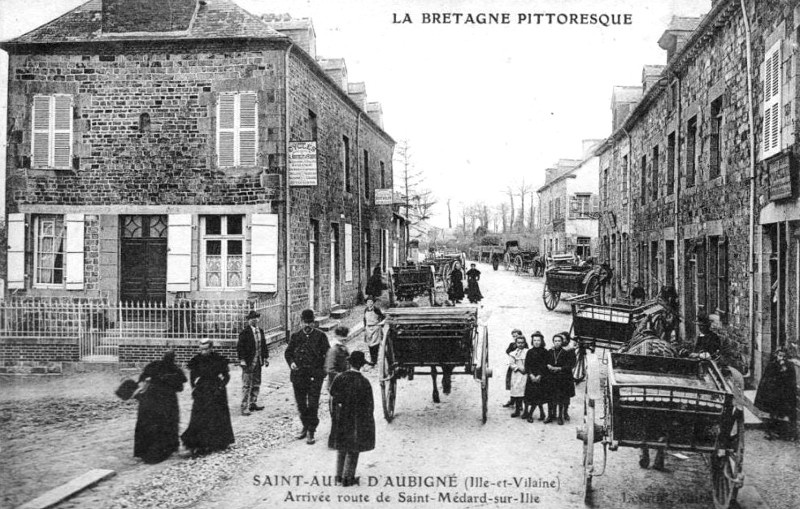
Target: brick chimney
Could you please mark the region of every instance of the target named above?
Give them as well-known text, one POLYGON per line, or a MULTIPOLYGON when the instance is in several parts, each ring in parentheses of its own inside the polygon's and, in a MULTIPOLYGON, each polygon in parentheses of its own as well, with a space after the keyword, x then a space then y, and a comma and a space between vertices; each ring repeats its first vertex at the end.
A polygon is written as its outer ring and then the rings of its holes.
POLYGON ((368 115, 377 125, 383 129, 383 116, 382 107, 380 102, 368 102, 367 105, 366 111, 368 115))
POLYGON ((661 74, 666 67, 665 65, 644 65, 642 72, 642 87, 643 93, 646 93, 649 88, 658 83, 661 78, 661 74))
POLYGON ((311 18, 306 18, 292 19, 291 14, 265 14, 260 18, 275 30, 289 37, 295 44, 301 48, 313 58, 317 59, 316 48, 316 36, 311 18))
POLYGON ((701 17, 680 17, 674 16, 671 21, 667 29, 662 35, 658 41, 659 46, 663 49, 667 51, 667 63, 671 60, 673 56, 680 51, 699 25, 702 19, 701 17))
POLYGON ((347 70, 344 58, 330 59, 326 59, 321 57, 317 59, 319 64, 330 78, 332 78, 346 93, 348 90, 348 79, 347 70))
POLYGON ((367 107, 367 97, 365 83, 363 82, 358 82, 356 83, 348 83, 348 94, 353 101, 357 103, 362 110, 366 111, 367 107))
POLYGON ((636 105, 643 95, 643 89, 639 86, 613 86, 611 106, 612 112, 612 132, 616 131, 622 126, 624 121, 636 105))
POLYGON ((168 2, 160 0, 102 0, 102 31, 109 33, 145 32, 172 32, 188 30, 197 7, 198 0, 172 0, 168 2))

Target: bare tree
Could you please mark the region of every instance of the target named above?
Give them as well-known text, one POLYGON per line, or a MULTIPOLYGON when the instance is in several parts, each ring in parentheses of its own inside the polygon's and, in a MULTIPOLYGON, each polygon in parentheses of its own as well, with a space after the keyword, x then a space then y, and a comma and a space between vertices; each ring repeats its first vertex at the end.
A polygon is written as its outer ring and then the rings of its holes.
POLYGON ((507 204, 502 201, 498 207, 498 214, 500 217, 502 225, 502 233, 507 233, 507 204))
POLYGON ((513 231, 514 223, 514 214, 515 210, 514 203, 514 190, 509 186, 506 191, 508 196, 510 205, 508 231, 513 231))
POLYGON ((451 198, 448 198, 446 204, 447 202, 448 218, 448 228, 452 230, 452 223, 451 202, 451 198))
POLYGON ((525 202, 525 198, 527 194, 531 191, 531 185, 525 183, 525 180, 523 176, 522 182, 518 188, 518 192, 521 199, 519 215, 519 220, 518 229, 520 232, 524 231, 525 202))

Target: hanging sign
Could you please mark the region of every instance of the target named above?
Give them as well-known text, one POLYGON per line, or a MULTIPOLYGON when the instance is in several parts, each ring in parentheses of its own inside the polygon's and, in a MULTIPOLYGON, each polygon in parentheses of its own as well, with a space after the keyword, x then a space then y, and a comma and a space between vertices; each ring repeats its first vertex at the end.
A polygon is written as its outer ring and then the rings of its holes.
POLYGON ((394 198, 392 189, 375 189, 375 205, 392 205, 394 198))

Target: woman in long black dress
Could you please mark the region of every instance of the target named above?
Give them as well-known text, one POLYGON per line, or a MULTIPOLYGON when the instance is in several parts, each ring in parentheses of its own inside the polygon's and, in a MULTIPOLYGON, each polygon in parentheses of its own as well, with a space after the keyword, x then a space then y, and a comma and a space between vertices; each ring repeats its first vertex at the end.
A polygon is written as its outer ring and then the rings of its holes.
POLYGON ((228 403, 226 386, 230 379, 228 359, 213 350, 213 342, 209 339, 204 339, 200 345, 200 353, 194 356, 187 365, 190 371, 190 383, 193 390, 192 395, 194 401, 189 426, 181 436, 184 446, 197 455, 227 448, 234 440, 228 403))
POLYGON ((462 281, 464 277, 460 262, 456 261, 449 276, 450 282, 448 293, 449 300, 454 303, 460 303, 463 299, 465 295, 462 281))
POLYGON ((562 345, 564 339, 561 333, 553 336, 553 347, 547 351, 547 363, 548 375, 546 379, 546 385, 551 395, 551 402, 548 406, 548 418, 543 422, 548 423, 556 419, 559 425, 564 425, 564 411, 569 405, 569 401, 575 394, 572 370, 575 364, 575 356, 573 351, 564 349, 562 345))
POLYGON ((157 463, 164 460, 179 449, 179 413, 177 392, 182 391, 186 378, 183 372, 175 363, 175 352, 169 351, 164 354, 162 360, 149 363, 144 369, 139 379, 142 388, 135 396, 139 402, 134 441, 134 456, 142 458, 146 463, 157 463))
POLYGON ((472 263, 470 269, 466 273, 468 284, 466 293, 470 303, 477 303, 483 299, 478 282, 479 281, 481 272, 476 268, 476 264, 472 263))
POLYGON ((786 351, 782 349, 777 349, 773 359, 768 365, 759 385, 754 403, 757 408, 770 414, 767 425, 766 439, 772 439, 780 436, 779 427, 784 418, 788 417, 792 429, 791 435, 796 436, 796 428, 794 415, 796 402, 796 387, 794 367, 788 361, 786 351))
POLYGON ((540 332, 536 330, 531 336, 531 347, 526 354, 525 365, 525 373, 528 378, 525 393, 525 399, 527 419, 531 424, 534 421, 533 414, 537 406, 539 409, 539 421, 545 420, 543 404, 548 401, 548 396, 545 387, 545 379, 548 373, 547 366, 547 351, 545 347, 544 338, 540 332))

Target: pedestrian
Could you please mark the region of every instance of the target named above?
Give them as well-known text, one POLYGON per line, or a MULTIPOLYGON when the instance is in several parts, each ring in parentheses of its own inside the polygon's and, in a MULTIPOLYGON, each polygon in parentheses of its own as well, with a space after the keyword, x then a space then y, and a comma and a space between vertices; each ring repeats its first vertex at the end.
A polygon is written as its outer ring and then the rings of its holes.
POLYGON ((242 391, 241 414, 246 417, 253 411, 263 410, 263 406, 257 404, 261 381, 261 368, 269 365, 269 353, 264 332, 258 325, 259 313, 252 309, 246 317, 248 323, 239 334, 237 345, 237 353, 242 372, 242 391))
POLYGON ((225 449, 235 441, 230 416, 226 387, 230 379, 228 359, 214 350, 213 340, 206 338, 200 341, 200 353, 191 358, 187 366, 190 371, 189 381, 192 389, 193 404, 189 426, 181 436, 183 444, 195 454, 204 454, 212 451, 225 449))
POLYGON ((509 367, 512 371, 510 383, 510 394, 511 398, 514 403, 514 411, 511 415, 512 418, 522 416, 522 418, 527 419, 526 413, 522 413, 522 409, 525 393, 527 378, 525 371, 525 360, 528 349, 525 337, 517 336, 515 340, 515 348, 509 354, 509 367))
POLYGON ((464 275, 459 261, 455 261, 452 270, 449 275, 448 299, 454 303, 461 303, 464 297, 463 279, 464 275))
POLYGON ((372 275, 368 279, 365 290, 366 298, 372 297, 375 300, 379 300, 383 292, 387 287, 383 280, 380 263, 374 267, 372 275))
POLYGON ((470 270, 466 272, 468 284, 467 291, 467 295, 469 302, 474 304, 477 303, 483 299, 478 282, 480 279, 481 272, 476 268, 476 264, 472 262, 470 270))
MULTIPOLYGON (((560 334, 563 339, 562 346, 563 349, 570 352, 574 359, 573 368, 577 363, 577 357, 576 352, 577 346, 577 341, 573 340, 569 331, 562 331, 560 334)), ((568 411, 569 405, 567 404, 563 409, 563 419, 566 421, 570 421, 570 417, 568 411)), ((575 382, 574 374, 571 369, 570 373, 570 377, 574 385, 575 382)))
POLYGON ((545 379, 547 375, 547 352, 545 346, 544 337, 541 332, 535 331, 531 336, 530 348, 527 352, 525 359, 525 373, 528 379, 525 390, 525 395, 526 411, 528 414, 527 420, 531 423, 534 421, 533 414, 537 406, 539 410, 539 421, 545 420, 543 405, 547 400, 547 396, 545 388, 545 379))
POLYGON ((718 360, 720 353, 722 344, 718 335, 711 329, 711 325, 709 317, 705 313, 701 313, 697 316, 696 323, 699 330, 699 334, 696 340, 693 351, 689 355, 689 357, 696 358, 718 360))
POLYGON ((680 344, 679 330, 680 316, 680 312, 679 301, 676 289, 673 285, 663 285, 659 291, 657 302, 664 310, 655 317, 653 326, 656 334, 666 341, 678 345, 680 344))
POLYGON ((290 377, 293 386, 295 399, 303 428, 297 439, 302 439, 306 438, 309 445, 315 443, 315 433, 319 422, 318 415, 318 409, 321 389, 325 374, 325 363, 326 355, 330 345, 325 333, 314 327, 315 317, 313 310, 307 308, 301 312, 301 330, 292 334, 285 351, 285 358, 291 370, 290 377))
POLYGON ((329 392, 332 383, 336 376, 347 370, 347 360, 349 353, 347 349, 342 342, 349 336, 349 328, 342 326, 338 326, 334 332, 334 337, 330 344, 330 348, 326 354, 325 367, 328 382, 327 387, 329 392))
POLYGON ((631 291, 630 296, 631 302, 634 307, 638 307, 643 305, 646 298, 646 293, 643 287, 637 284, 631 291))
POLYGON ((375 449, 375 430, 373 393, 370 383, 359 371, 366 361, 363 351, 353 351, 348 358, 350 369, 336 377, 331 387, 331 431, 328 442, 329 448, 337 450, 337 455, 335 480, 345 486, 357 484, 355 473, 360 453, 375 449))
MULTIPOLYGON (((521 330, 517 329, 513 329, 511 333, 512 337, 511 341, 507 347, 506 352, 507 355, 511 354, 516 348, 516 338, 521 335, 524 339, 524 335, 521 330)), ((505 384, 505 389, 510 392, 511 389, 511 382, 512 370, 510 366, 509 366, 506 373, 505 384)), ((504 408, 508 408, 514 405, 514 402, 510 396, 509 399, 503 406, 504 408)))
POLYGON ((133 397, 139 401, 134 441, 134 456, 140 458, 147 463, 156 463, 161 462, 179 449, 179 412, 177 392, 182 391, 186 378, 183 372, 175 363, 175 352, 170 350, 164 354, 162 360, 152 362, 146 365, 139 378, 139 388, 133 397))
POLYGON ((385 318, 384 314, 376 304, 374 298, 368 297, 366 303, 363 320, 365 330, 364 339, 369 349, 370 357, 370 366, 374 366, 377 362, 380 345, 383 338, 383 327, 385 318))
POLYGON ((547 363, 548 375, 545 383, 552 399, 548 406, 548 418, 543 422, 548 423, 556 419, 559 425, 564 425, 564 409, 568 407, 570 399, 575 393, 572 372, 575 362, 575 357, 573 351, 563 349, 564 338, 560 332, 552 338, 553 346, 547 353, 547 363))
POLYGON ((769 414, 767 425, 766 438, 770 440, 781 436, 780 427, 785 418, 789 419, 791 436, 796 437, 796 378, 794 368, 788 361, 786 352, 783 348, 779 348, 775 352, 763 375, 758 387, 754 403, 756 407, 769 414))

